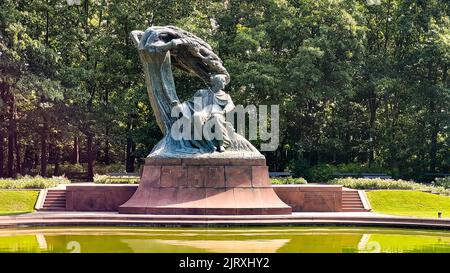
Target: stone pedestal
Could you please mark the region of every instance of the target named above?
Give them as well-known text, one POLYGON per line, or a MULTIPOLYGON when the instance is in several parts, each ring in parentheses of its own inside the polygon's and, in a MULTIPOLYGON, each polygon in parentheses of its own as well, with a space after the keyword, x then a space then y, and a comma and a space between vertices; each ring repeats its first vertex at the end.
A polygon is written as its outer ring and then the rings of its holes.
POLYGON ((142 170, 139 187, 132 197, 124 204, 119 207, 119 213, 138 214, 216 215, 254 215, 291 214, 291 208, 280 200, 273 190, 269 179, 268 168, 265 164, 265 159, 243 158, 147 158, 142 170))
POLYGON ((323 185, 307 184, 305 185, 273 185, 274 190, 281 200, 290 206, 294 212, 338 212, 342 211, 342 185, 323 185))

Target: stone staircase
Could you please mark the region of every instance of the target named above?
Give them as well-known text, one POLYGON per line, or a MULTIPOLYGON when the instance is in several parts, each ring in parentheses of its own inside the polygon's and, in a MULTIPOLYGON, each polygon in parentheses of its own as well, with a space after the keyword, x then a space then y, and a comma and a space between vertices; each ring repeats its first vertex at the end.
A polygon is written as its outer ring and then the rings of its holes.
POLYGON ((43 211, 64 211, 66 208, 66 190, 64 189, 48 189, 43 206, 40 210, 43 211))
POLYGON ((371 210, 367 208, 364 205, 363 200, 361 200, 361 196, 358 190, 343 188, 342 195, 342 211, 345 212, 366 212, 371 210))

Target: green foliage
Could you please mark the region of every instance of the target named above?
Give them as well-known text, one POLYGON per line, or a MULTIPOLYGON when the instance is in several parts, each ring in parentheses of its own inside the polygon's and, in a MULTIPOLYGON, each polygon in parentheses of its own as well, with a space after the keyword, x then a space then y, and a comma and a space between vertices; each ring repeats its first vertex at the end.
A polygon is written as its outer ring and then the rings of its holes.
POLYGON ((407 190, 430 191, 430 192, 442 194, 450 194, 450 191, 445 189, 444 187, 438 186, 427 185, 411 181, 399 180, 388 179, 372 178, 341 178, 337 179, 334 179, 328 183, 333 184, 341 185, 345 187, 356 189, 373 190, 385 189, 394 190, 401 190, 399 189, 407 190))
POLYGON ((69 184, 70 180, 62 176, 60 177, 45 178, 38 176, 34 177, 26 176, 25 177, 21 177, 17 179, 0 179, 0 189, 42 189, 55 187, 61 184, 69 184))
POLYGON ((433 181, 433 185, 440 187, 443 187, 447 189, 450 189, 450 176, 445 176, 447 177, 436 178, 434 182, 433 181))
POLYGON ((399 180, 384 179, 374 178, 340 178, 338 179, 334 179, 328 183, 333 184, 338 184, 347 187, 355 189, 413 189, 420 184, 409 181, 399 180))
POLYGON ((71 164, 65 163, 61 165, 60 166, 61 173, 65 174, 72 173, 81 173, 86 171, 85 166, 84 166, 81 164, 71 164))
POLYGON ((109 176, 105 175, 103 175, 95 174, 94 177, 94 183, 103 184, 107 184, 109 179, 109 176))
MULTIPOLYGON (((28 1, 2 0, 0 6, 0 108, 0 138, 5 140, 10 133, 18 138, 17 150, 13 146, 15 156, 24 166, 5 159, 0 169, 12 167, 14 173, 37 173, 41 154, 48 156, 49 167, 42 174, 53 174, 53 167, 59 161, 61 173, 81 171, 81 166, 70 167, 73 140, 76 136, 80 142, 83 171, 92 170, 85 164, 88 159, 98 165, 93 173, 122 172, 123 168, 105 166, 128 163, 127 171, 134 172, 161 136, 146 94, 144 79, 136 48, 129 39, 130 30, 143 30, 150 25, 175 25, 187 29, 211 44, 223 61, 231 76, 231 83, 226 87, 236 104, 280 105, 280 146, 277 151, 265 153, 268 164, 278 171, 288 168, 298 177, 304 177, 310 181, 324 182, 331 178, 331 172, 386 172, 395 177, 418 178, 425 172, 449 172, 450 92, 449 86, 450 42, 449 1, 393 0, 370 6, 364 1, 331 1, 327 0, 283 1, 274 0, 240 1, 185 0, 169 1, 140 1, 134 0, 105 2, 82 1, 83 5, 52 4, 42 0, 28 1), (45 152, 41 153, 43 140, 49 144, 45 152), (92 148, 88 151, 87 139, 92 140, 92 148), (304 158, 296 163, 292 158, 304 158)), ((184 73, 174 70, 177 93, 184 100, 206 84, 184 73)), ((6 150, 6 142, 0 150, 6 150)))
POLYGON ((274 184, 307 184, 307 180, 301 177, 297 178, 271 178, 271 183, 274 184))
POLYGON ((389 173, 389 171, 385 168, 378 166, 374 165, 370 166, 366 164, 350 163, 348 164, 340 164, 336 166, 336 172, 341 173, 353 173, 357 174, 366 173, 389 173))
POLYGON ((117 163, 119 164, 112 164, 108 165, 100 164, 95 164, 94 167, 94 172, 95 174, 104 175, 110 173, 125 173, 125 168, 124 164, 123 164, 117 163))
POLYGON ((306 177, 309 181, 322 182, 326 182, 334 178, 337 173, 352 173, 357 176, 363 173, 380 173, 395 174, 395 171, 388 168, 375 165, 362 164, 358 163, 350 163, 346 164, 344 163, 336 165, 326 164, 320 164, 310 167, 308 161, 304 159, 295 160, 290 163, 288 170, 292 172, 295 177, 306 177))
POLYGON ((295 160, 291 161, 290 166, 289 164, 288 170, 292 172, 294 177, 309 177, 309 173, 310 167, 309 162, 305 159, 297 159, 299 160, 295 160))
POLYGON ((318 164, 320 165, 313 166, 309 171, 309 176, 307 176, 307 180, 309 181, 318 182, 326 182, 334 178, 334 174, 336 171, 336 167, 332 165, 328 164, 318 164))
POLYGON ((140 178, 136 176, 112 176, 96 174, 94 176, 94 183, 101 184, 139 184, 140 178))

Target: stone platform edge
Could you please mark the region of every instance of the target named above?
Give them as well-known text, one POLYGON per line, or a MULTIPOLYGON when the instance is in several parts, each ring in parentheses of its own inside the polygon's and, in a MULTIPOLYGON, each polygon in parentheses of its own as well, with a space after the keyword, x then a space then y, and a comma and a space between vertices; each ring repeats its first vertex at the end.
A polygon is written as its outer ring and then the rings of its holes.
POLYGON ((278 216, 274 215, 257 216, 251 215, 239 216, 205 215, 201 216, 197 215, 132 215, 113 213, 98 213, 58 212, 50 213, 37 212, 15 216, 0 216, 0 228, 51 226, 133 226, 160 227, 194 227, 263 226, 373 226, 418 228, 450 229, 450 218, 423 218, 394 216, 372 213, 354 213, 350 212, 340 213, 294 213, 291 215, 278 216))

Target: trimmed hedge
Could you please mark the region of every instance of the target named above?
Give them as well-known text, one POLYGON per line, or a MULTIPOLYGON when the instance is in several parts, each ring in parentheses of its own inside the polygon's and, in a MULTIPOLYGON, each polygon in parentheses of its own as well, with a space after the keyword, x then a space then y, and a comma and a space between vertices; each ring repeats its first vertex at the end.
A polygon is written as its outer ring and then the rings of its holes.
POLYGON ((33 177, 29 176, 25 176, 15 179, 0 179, 0 189, 42 189, 54 187, 58 186, 60 184, 69 184, 71 180, 69 180, 63 176, 57 177, 48 178, 44 178, 39 176, 33 177))
POLYGON ((418 183, 411 181, 389 179, 371 178, 340 178, 338 179, 334 179, 329 182, 331 184, 338 184, 348 188, 369 190, 367 189, 383 189, 394 190, 392 189, 401 190, 411 190, 428 191, 433 193, 446 194, 450 194, 450 190, 445 189, 444 187, 429 185, 418 183))
POLYGON ((450 189, 450 176, 446 176, 448 177, 436 178, 435 181, 432 183, 434 186, 443 187, 447 189, 450 189))
POLYGON ((131 176, 129 177, 125 176, 121 177, 96 174, 94 176, 94 183, 101 184, 139 184, 139 182, 140 178, 138 177, 131 176))
POLYGON ((307 180, 306 179, 299 177, 301 178, 272 178, 271 181, 272 184, 307 184, 307 180))
POLYGON ((370 166, 366 164, 361 164, 353 163, 333 165, 329 164, 319 164, 314 166, 310 166, 308 162, 304 159, 299 159, 291 162, 288 168, 289 171, 293 172, 294 177, 303 177, 309 181, 323 183, 331 180, 336 177, 334 173, 353 173, 357 174, 368 173, 387 173, 393 176, 393 172, 388 169, 376 165, 370 166))

